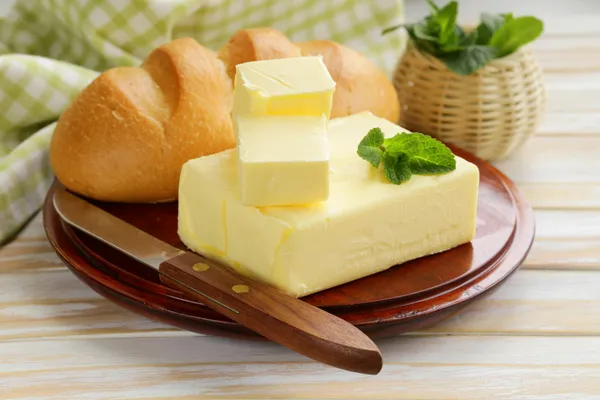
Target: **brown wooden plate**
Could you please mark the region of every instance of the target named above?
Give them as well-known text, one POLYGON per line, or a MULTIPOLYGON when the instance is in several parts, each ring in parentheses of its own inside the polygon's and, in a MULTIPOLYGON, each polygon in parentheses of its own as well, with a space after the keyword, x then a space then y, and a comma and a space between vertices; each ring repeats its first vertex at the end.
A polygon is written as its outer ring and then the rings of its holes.
MULTIPOLYGON (((355 325, 372 337, 388 336, 426 327, 451 315, 474 300, 492 291, 518 268, 528 253, 534 238, 535 224, 532 210, 513 183, 494 167, 466 152, 451 146, 456 154, 476 164, 480 170, 480 183, 476 235, 472 242, 442 253, 411 261, 374 275, 305 297, 304 301, 327 310, 355 325)), ((161 283, 156 271, 132 259, 91 237, 63 223, 55 211, 51 200, 53 192, 60 183, 55 183, 49 191, 43 210, 46 234, 58 255, 78 278, 105 297, 128 309, 167 324, 194 332, 250 338, 262 338, 255 333, 161 283)), ((184 248, 177 234, 177 204, 121 204, 96 202, 95 204, 143 230, 177 247, 184 248)))

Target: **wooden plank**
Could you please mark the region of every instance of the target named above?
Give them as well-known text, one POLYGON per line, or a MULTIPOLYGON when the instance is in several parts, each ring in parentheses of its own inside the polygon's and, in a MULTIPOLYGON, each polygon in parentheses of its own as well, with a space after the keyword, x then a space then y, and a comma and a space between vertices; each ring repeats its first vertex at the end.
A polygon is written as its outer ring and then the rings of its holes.
POLYGON ((584 135, 600 135, 600 113, 584 112, 570 112, 557 111, 545 114, 535 135, 538 136, 542 135, 563 136, 570 137, 584 135))
POLYGON ((90 334, 110 334, 128 332, 138 332, 172 330, 172 328, 149 319, 141 317, 106 300, 80 281, 64 267, 48 270, 43 267, 36 271, 2 274, 3 289, 0 293, 0 339, 33 338, 90 334))
MULTIPOLYGON (((530 45, 540 62, 545 73, 550 74, 581 73, 589 73, 598 72, 600 68, 600 59, 599 55, 600 45, 594 34, 587 34, 575 31, 570 35, 562 35, 553 33, 552 30, 559 29, 557 21, 554 25, 546 24, 548 30, 536 41, 530 45)), ((575 24, 572 20, 569 23, 575 24)))
POLYGON ((596 240, 559 240, 557 241, 540 239, 535 241, 533 246, 524 264, 524 268, 533 269, 545 269, 562 270, 577 269, 581 270, 592 269, 600 269, 600 241, 596 240))
MULTIPOLYGON (((564 333, 577 334, 600 333, 600 271, 545 271, 524 269, 511 278, 502 288, 490 297, 479 302, 461 314, 450 324, 434 328, 434 332, 491 334, 498 333, 512 334, 536 332, 552 334, 564 333)), ((65 270, 42 274, 9 274, 2 276, 7 289, 17 283, 22 289, 0 294, 0 340, 13 340, 90 335, 94 336, 172 331, 176 329, 145 318, 110 303, 85 286, 79 283, 74 276, 65 270)))
POLYGON ((519 184, 525 182, 545 183, 549 184, 556 183, 600 183, 600 157, 598 157, 598 149, 600 149, 600 136, 580 136, 576 137, 564 136, 557 137, 545 136, 533 136, 530 140, 508 158, 493 163, 504 173, 519 184))
POLYGON ((560 53, 540 52, 536 53, 544 73, 549 74, 582 73, 599 71, 600 67, 600 56, 596 53, 590 53, 586 50, 582 50, 577 52, 564 52, 560 53))
POLYGON ((0 397, 14 399, 44 398, 69 399, 92 395, 96 399, 133 398, 159 399, 164 398, 226 398, 230 399, 303 398, 325 397, 329 398, 460 399, 478 399, 534 398, 538 400, 575 399, 593 400, 600 398, 600 385, 597 374, 600 363, 600 337, 481 337, 467 336, 443 337, 407 336, 379 342, 386 364, 378 376, 365 376, 338 370, 315 363, 284 348, 270 344, 190 336, 173 338, 144 338, 42 341, 33 343, 0 343, 0 376, 4 384, 0 389, 0 397))
MULTIPOLYGON (((597 121, 594 115, 600 114, 600 108, 595 100, 600 94, 600 74, 597 69, 596 71, 571 74, 545 74, 544 78, 544 82, 547 93, 547 104, 544 115, 542 129, 547 122, 546 119, 560 116, 563 114, 575 114, 579 116, 592 114, 582 121, 575 120, 571 120, 569 125, 563 124, 560 128, 563 132, 576 133, 579 127, 587 121, 587 125, 591 125, 588 120, 597 121)), ((595 125, 595 132, 599 131, 598 125, 595 125)))
POLYGON ((557 210, 539 209, 535 211, 536 225, 536 237, 531 251, 524 264, 525 268, 542 269, 600 269, 600 210, 596 209, 586 210, 557 210))
MULTIPOLYGON (((595 51, 600 50, 600 45, 598 42, 598 37, 595 35, 559 35, 553 34, 547 31, 537 40, 530 45, 533 50, 540 53, 561 52, 570 51, 574 53, 584 53, 588 51, 595 51)), ((551 29, 555 27, 550 27, 551 29)))
POLYGON ((534 183, 526 182, 517 184, 519 189, 534 208, 539 210, 546 209, 568 210, 587 209, 596 209, 600 210, 600 183, 534 183))
MULTIPOLYGON (((600 96, 600 89, 587 89, 589 90, 569 91, 551 91, 548 88, 546 110, 545 109, 546 115, 557 113, 571 113, 575 112, 580 113, 600 113, 600 104, 597 100, 600 96)), ((600 68, 600 55, 598 63, 600 68)))
POLYGON ((587 240, 600 239, 600 210, 594 210, 590 211, 584 210, 566 210, 562 211, 548 210, 537 210, 535 214, 536 220, 536 239, 544 239, 548 240, 561 241, 565 239, 572 240, 587 240))
POLYGON ((590 97, 597 97, 600 92, 600 70, 584 73, 545 74, 544 79, 548 97, 548 106, 541 122, 537 135, 579 135, 600 134, 600 112, 595 112, 596 104, 590 105, 590 97))
POLYGON ((546 74, 585 73, 591 73, 598 72, 600 67, 600 59, 599 54, 600 46, 596 38, 591 35, 582 35, 566 36, 554 35, 546 33, 538 40, 530 45, 546 74))
POLYGON ((473 304, 455 316, 424 331, 425 332, 461 334, 490 335, 498 334, 511 335, 600 335, 600 292, 598 288, 600 284, 600 273, 596 271, 549 271, 521 270, 501 288, 491 296, 473 304))
POLYGON ((549 74, 544 77, 545 85, 549 92, 555 94, 559 94, 562 92, 584 92, 600 90, 600 70, 586 73, 574 74, 549 74))

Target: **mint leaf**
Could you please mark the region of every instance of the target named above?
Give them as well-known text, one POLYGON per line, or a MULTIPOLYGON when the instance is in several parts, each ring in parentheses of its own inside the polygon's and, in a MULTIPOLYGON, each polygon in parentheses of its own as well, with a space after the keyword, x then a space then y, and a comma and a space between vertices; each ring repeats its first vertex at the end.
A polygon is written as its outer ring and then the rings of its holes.
POLYGON ((378 147, 383 145, 385 138, 383 133, 380 128, 376 127, 377 128, 372 128, 362 140, 359 144, 359 146, 363 146, 378 147))
POLYGON ((478 30, 473 30, 473 31, 468 34, 469 35, 464 35, 461 39, 461 45, 464 47, 468 47, 473 45, 477 43, 479 37, 479 33, 478 30))
POLYGON ((411 171, 409 165, 409 157, 403 153, 398 156, 393 155, 388 153, 384 153, 383 160, 384 174, 387 180, 394 184, 400 184, 410 179, 411 175, 411 171))
MULTIPOLYGON (((462 49, 461 41, 462 37, 462 30, 456 26, 456 22, 458 10, 458 3, 453 0, 440 9, 433 1, 429 1, 430 8, 432 9, 432 13, 416 23, 410 24, 405 24, 404 26, 410 38, 418 48, 433 55, 438 55, 443 53, 462 49)), ((397 28, 393 27, 383 31, 386 32, 397 28)))
POLYGON ((418 23, 414 24, 413 28, 414 36, 418 39, 424 40, 427 41, 437 41, 437 39, 433 34, 430 29, 426 24, 418 23))
POLYGON ((453 171, 456 167, 456 159, 452 156, 448 157, 442 154, 433 154, 422 157, 420 156, 416 156, 410 159, 409 166, 412 173, 419 175, 434 175, 453 171))
POLYGON ((383 29, 381 33, 383 35, 384 35, 390 32, 392 32, 400 28, 405 27, 406 29, 406 24, 399 24, 383 29))
POLYGON ((418 133, 400 133, 391 138, 384 141, 384 147, 387 153, 396 154, 405 153, 411 156, 422 153, 422 148, 424 141, 421 136, 425 136, 419 133, 418 133))
POLYGON ((358 146, 357 153, 360 157, 366 160, 371 163, 375 168, 380 167, 379 166, 383 152, 384 151, 380 148, 384 142, 384 135, 380 128, 372 128, 368 133, 361 141, 358 146))
POLYGON ((395 155, 404 154, 409 157, 410 171, 415 174, 427 174, 448 172, 456 168, 454 155, 451 150, 438 140, 421 133, 402 133, 384 141, 384 146, 387 154, 395 155))
POLYGON ((420 149, 419 153, 411 155, 409 162, 410 169, 413 174, 425 175, 445 173, 452 171, 456 168, 456 160, 452 151, 441 142, 425 135, 415 133, 414 135, 421 135, 425 138, 420 138, 420 149))
POLYGON ((440 31, 438 43, 443 47, 447 44, 458 42, 458 37, 455 29, 458 10, 458 3, 455 1, 451 1, 437 12, 436 19, 440 31))
POLYGON ((361 141, 358 147, 358 154, 377 169, 382 162, 384 175, 389 182, 399 184, 408 180, 412 174, 427 175, 446 173, 456 169, 455 157, 451 150, 440 141, 422 133, 399 133, 390 138, 384 138, 383 134, 379 128, 372 128, 361 141))
POLYGON ((514 19, 513 13, 501 13, 503 14, 499 14, 504 18, 504 22, 507 22, 513 19, 514 19))
POLYGON ((458 52, 453 53, 450 55, 440 58, 450 70, 460 75, 470 75, 487 64, 496 56, 496 51, 493 47, 478 45, 474 45, 465 48, 458 52))
POLYGON ((494 34, 505 22, 505 18, 500 14, 482 13, 480 17, 481 21, 477 28, 474 32, 477 32, 477 39, 476 44, 483 45, 487 45, 494 34))
POLYGON ((506 19, 505 14, 495 14, 483 12, 480 17, 482 23, 486 25, 491 32, 494 33, 505 23, 506 19))
POLYGON ((445 53, 450 53, 462 50, 465 46, 464 45, 461 41, 459 37, 455 34, 446 43, 440 45, 440 50, 439 54, 441 57, 445 53))
POLYGON ((379 167, 383 153, 383 151, 379 148, 363 146, 359 148, 357 152, 359 156, 369 162, 375 167, 379 167))
POLYGON ((494 33, 488 44, 496 48, 498 57, 503 57, 512 53, 522 46, 533 41, 539 37, 543 30, 544 26, 542 21, 532 16, 526 16, 522 17, 514 18, 508 20, 494 33))

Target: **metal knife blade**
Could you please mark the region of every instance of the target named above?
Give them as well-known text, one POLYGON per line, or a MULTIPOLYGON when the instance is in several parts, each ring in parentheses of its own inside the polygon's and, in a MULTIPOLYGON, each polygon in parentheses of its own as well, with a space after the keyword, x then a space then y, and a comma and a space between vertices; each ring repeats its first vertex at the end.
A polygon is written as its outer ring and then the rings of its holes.
POLYGON ((151 235, 131 225, 61 187, 56 189, 53 198, 53 205, 59 215, 63 220, 71 225, 137 260, 157 270, 162 262, 181 254, 183 251, 162 241, 151 235))
POLYGON ((232 269, 191 252, 181 250, 160 240, 73 194, 61 186, 55 189, 53 200, 54 207, 61 218, 67 223, 141 262, 159 271, 163 282, 197 299, 210 308, 270 339, 297 352, 322 363, 350 371, 368 374, 378 374, 382 367, 382 358, 378 348, 363 332, 346 321, 263 283, 241 275, 232 269))

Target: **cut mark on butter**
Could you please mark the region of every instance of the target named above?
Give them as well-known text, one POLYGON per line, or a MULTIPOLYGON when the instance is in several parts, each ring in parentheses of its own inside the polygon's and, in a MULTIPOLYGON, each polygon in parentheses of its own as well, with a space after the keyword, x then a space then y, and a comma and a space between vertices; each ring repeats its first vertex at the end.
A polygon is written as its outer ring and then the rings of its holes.
POLYGON ((232 286, 232 289, 234 292, 239 294, 241 293, 245 293, 249 292, 250 288, 246 285, 240 284, 232 286))
POLYGON ((204 263, 197 263, 192 266, 192 269, 197 272, 203 272, 207 271, 210 267, 210 266, 204 263))
POLYGON ((253 69, 253 73, 254 72, 268 79, 280 84, 285 87, 292 89, 295 89, 291 84, 285 81, 285 80, 269 74, 259 70, 253 69))

